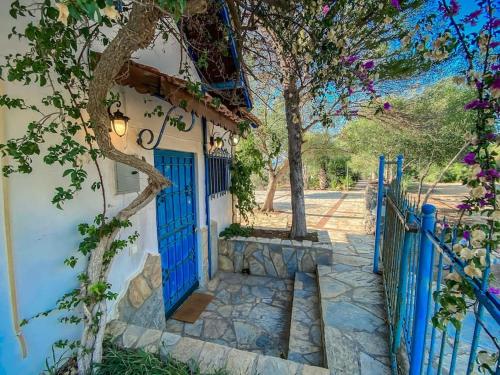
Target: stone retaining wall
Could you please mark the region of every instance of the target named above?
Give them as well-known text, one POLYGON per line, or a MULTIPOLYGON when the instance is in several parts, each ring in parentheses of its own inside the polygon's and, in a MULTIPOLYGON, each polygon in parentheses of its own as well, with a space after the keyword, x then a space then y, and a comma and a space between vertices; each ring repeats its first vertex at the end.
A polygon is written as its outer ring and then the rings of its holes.
POLYGON ((228 239, 219 238, 219 270, 223 271, 240 273, 244 269, 249 269, 251 275, 268 276, 286 278, 293 278, 296 272, 315 272, 317 264, 324 265, 331 264, 332 256, 331 242, 327 231, 318 231, 319 242, 287 240, 250 237, 235 237, 228 239))
POLYGON ((148 328, 164 329, 166 325, 164 311, 162 280, 161 259, 159 254, 155 254, 147 253, 145 263, 143 269, 130 282, 125 294, 118 303, 118 315, 121 320, 148 328))
POLYGON ((112 337, 115 344, 121 347, 131 349, 141 349, 151 353, 159 354, 163 360, 171 357, 184 363, 193 363, 199 366, 199 370, 203 374, 211 373, 221 369, 226 370, 228 374, 237 375, 330 375, 329 371, 323 368, 305 365, 291 361, 244 351, 221 345, 181 336, 161 330, 149 329, 119 321, 111 321, 107 327, 107 333, 112 337))

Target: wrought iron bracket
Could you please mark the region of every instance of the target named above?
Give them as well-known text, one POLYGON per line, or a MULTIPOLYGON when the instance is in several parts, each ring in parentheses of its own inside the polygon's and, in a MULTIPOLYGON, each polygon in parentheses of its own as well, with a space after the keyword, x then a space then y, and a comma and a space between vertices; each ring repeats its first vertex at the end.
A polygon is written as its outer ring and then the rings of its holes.
MULTIPOLYGON (((179 107, 173 105, 168 111, 165 117, 156 141, 153 145, 154 138, 154 134, 152 130, 147 128, 142 130, 138 133, 137 144, 143 148, 143 149, 150 150, 157 148, 162 139, 165 132, 167 126, 171 118, 171 113, 179 107), (149 139, 146 141, 145 139, 146 133, 149 139), (152 144, 152 146, 148 146, 152 144)), ((191 122, 190 126, 185 129, 179 130, 183 132, 187 132, 191 131, 194 125, 196 118, 195 113, 193 110, 191 113, 191 122)), ((183 117, 183 115, 178 116, 179 119, 183 117)))

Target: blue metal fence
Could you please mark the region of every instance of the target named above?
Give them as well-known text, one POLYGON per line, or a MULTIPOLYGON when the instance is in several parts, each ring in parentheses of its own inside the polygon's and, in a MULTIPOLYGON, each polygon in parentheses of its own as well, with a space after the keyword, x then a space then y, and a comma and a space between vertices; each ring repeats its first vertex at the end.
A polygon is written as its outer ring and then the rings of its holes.
MULTIPOLYGON (((488 292, 488 277, 491 271, 491 250, 486 248, 486 268, 482 278, 471 278, 464 273, 465 264, 452 250, 454 244, 462 240, 457 235, 457 230, 444 219, 438 222, 436 208, 428 203, 419 209, 402 188, 402 157, 391 163, 397 166, 396 178, 384 185, 384 169, 388 163, 381 156, 379 172, 379 197, 377 211, 376 246, 374 266, 381 260, 390 335, 392 371, 414 375, 430 374, 469 374, 478 373, 478 354, 482 363, 489 358, 491 371, 487 370, 483 373, 500 374, 499 354, 500 318, 500 302, 496 296, 488 292), (446 276, 452 272, 460 274, 470 285, 478 302, 471 301, 467 312, 458 328, 449 323, 444 330, 435 328, 430 321, 440 308, 439 303, 432 296, 442 290, 446 276)), ((374 272, 379 271, 376 265, 374 272)))

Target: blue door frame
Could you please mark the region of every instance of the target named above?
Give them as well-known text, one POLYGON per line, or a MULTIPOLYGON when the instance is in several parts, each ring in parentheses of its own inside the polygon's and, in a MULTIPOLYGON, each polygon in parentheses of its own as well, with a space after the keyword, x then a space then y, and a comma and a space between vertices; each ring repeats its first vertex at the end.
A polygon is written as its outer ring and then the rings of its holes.
POLYGON ((194 154, 183 152, 155 149, 154 154, 155 167, 173 184, 160 192, 156 199, 158 247, 161 257, 163 289, 163 296, 166 316, 169 317, 175 310, 199 285, 198 276, 198 250, 196 234, 197 219, 196 204, 196 192, 195 159, 194 154))

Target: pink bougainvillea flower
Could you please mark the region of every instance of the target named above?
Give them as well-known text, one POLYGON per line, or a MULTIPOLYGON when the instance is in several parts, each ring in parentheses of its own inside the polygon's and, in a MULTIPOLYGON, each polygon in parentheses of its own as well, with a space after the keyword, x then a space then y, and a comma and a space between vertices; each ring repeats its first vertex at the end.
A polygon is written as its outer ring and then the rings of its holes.
POLYGON ((356 55, 353 55, 349 56, 346 60, 347 63, 352 64, 358 60, 358 57, 356 55))
POLYGON ((391 2, 392 6, 399 10, 401 10, 401 8, 400 1, 398 0, 391 0, 391 2))
POLYGON ((488 291, 489 293, 495 295, 500 295, 500 288, 490 287, 489 286, 488 291))
POLYGON ((373 81, 371 81, 367 84, 366 88, 369 92, 374 93, 377 91, 375 90, 373 81))
POLYGON ((472 165, 476 164, 476 155, 474 152, 470 152, 466 154, 463 160, 465 164, 470 165, 472 165))
POLYGON ((375 64, 373 60, 369 60, 367 61, 362 64, 363 68, 367 69, 365 70, 370 70, 374 68, 375 66, 375 64))
POLYGON ((462 204, 457 205, 457 209, 462 210, 468 210, 472 208, 472 206, 471 205, 466 203, 462 203, 462 204))
POLYGON ((491 199, 495 197, 495 194, 490 192, 489 192, 485 194, 485 199, 491 199))
POLYGON ((490 141, 494 141, 496 138, 496 134, 494 133, 487 133, 485 136, 486 139, 490 141))
POLYGON ((455 15, 458 14, 460 7, 456 0, 451 0, 450 5, 450 11, 451 15, 455 15))
POLYGON ((322 9, 322 13, 325 17, 327 15, 330 9, 329 5, 323 5, 322 9))
POLYGON ((481 11, 480 9, 471 13, 464 18, 464 22, 467 23, 469 23, 474 26, 475 25, 477 24, 477 20, 481 13, 481 11))
POLYGON ((392 109, 392 105, 388 102, 385 102, 383 105, 384 110, 389 111, 392 109))
POLYGON ((498 170, 494 169, 488 169, 490 170, 486 171, 487 175, 495 179, 496 179, 500 178, 500 172, 498 170))
POLYGON ((500 77, 497 76, 492 83, 490 87, 492 95, 495 98, 500 98, 500 77))
POLYGON ((464 108, 465 110, 476 109, 485 109, 489 107, 489 102, 485 100, 473 99, 475 100, 473 100, 465 105, 464 108))

